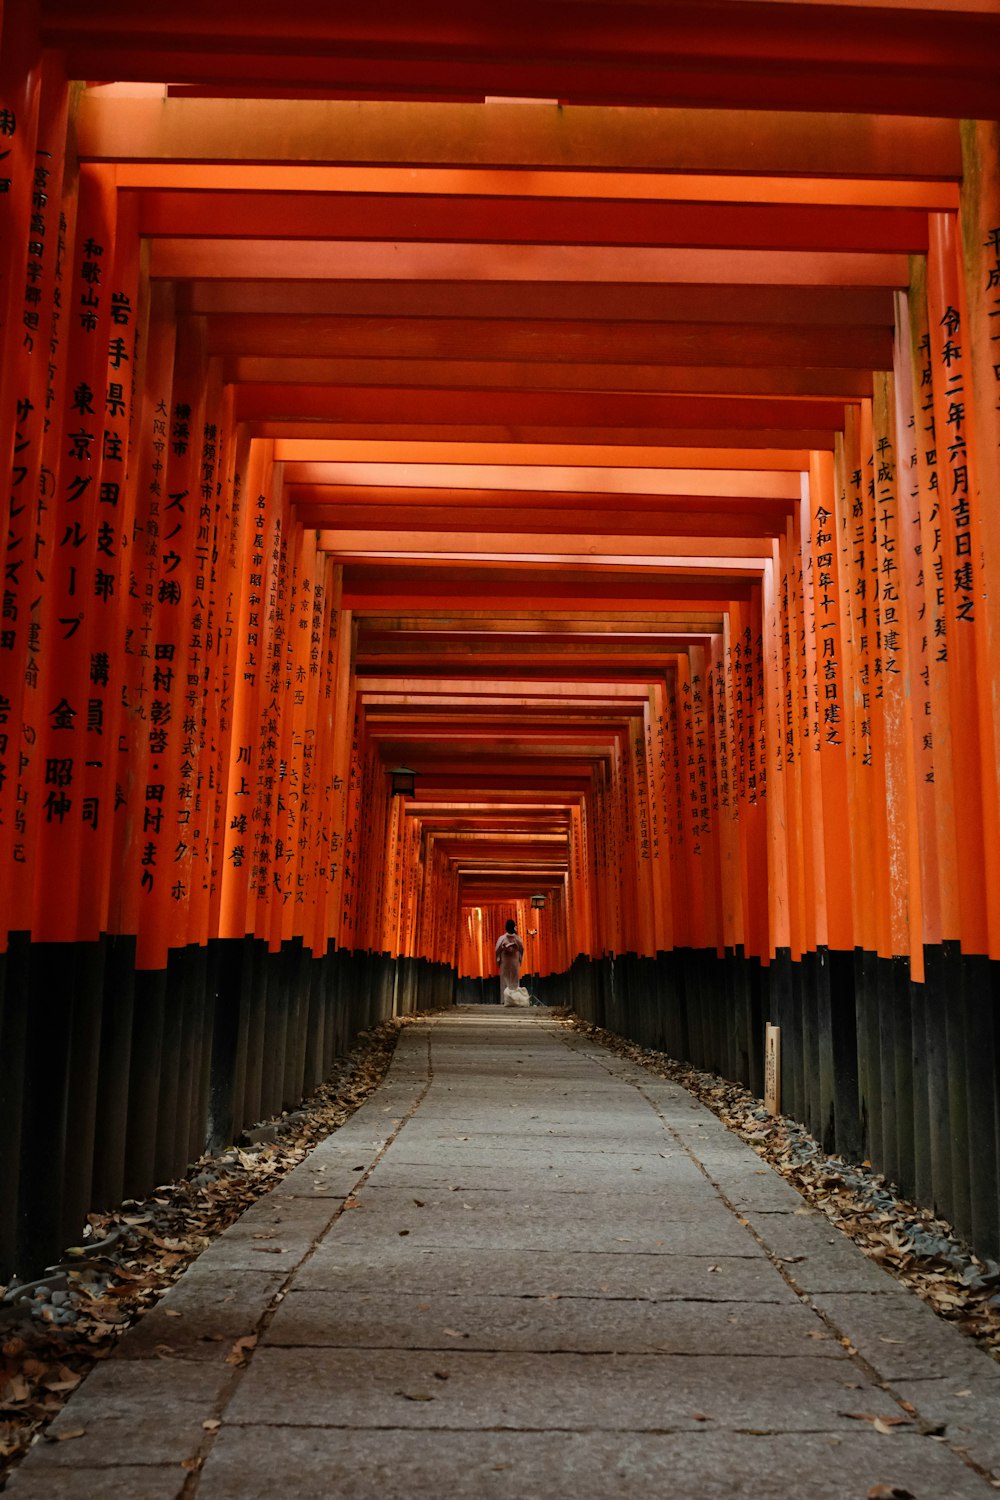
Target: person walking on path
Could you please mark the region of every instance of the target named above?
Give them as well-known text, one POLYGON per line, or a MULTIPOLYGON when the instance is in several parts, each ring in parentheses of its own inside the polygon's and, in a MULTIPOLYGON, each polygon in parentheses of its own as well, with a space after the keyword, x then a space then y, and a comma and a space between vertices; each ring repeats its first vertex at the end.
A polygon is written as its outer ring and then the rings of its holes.
POLYGON ((525 990, 520 987, 520 970, 524 954, 524 945, 516 930, 516 922, 512 919, 507 919, 505 932, 497 940, 495 952, 499 971, 501 1003, 511 1006, 530 1004, 530 998, 525 990))

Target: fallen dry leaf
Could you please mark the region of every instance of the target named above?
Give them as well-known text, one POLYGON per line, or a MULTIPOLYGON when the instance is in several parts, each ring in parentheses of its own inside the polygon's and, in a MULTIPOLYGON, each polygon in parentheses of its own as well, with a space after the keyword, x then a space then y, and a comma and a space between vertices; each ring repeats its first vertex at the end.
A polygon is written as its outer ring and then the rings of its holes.
POLYGON ((396 1394, 410 1401, 417 1402, 429 1402, 435 1399, 432 1394, 425 1392, 410 1392, 402 1390, 396 1390, 396 1394))
POLYGON ((883 1416, 877 1413, 865 1412, 849 1412, 845 1411, 837 1414, 855 1420, 870 1422, 877 1430, 888 1433, 896 1426, 911 1425, 909 1417, 883 1416))
POLYGON ((258 1336, 254 1334, 241 1337, 236 1340, 225 1360, 227 1364, 239 1367, 246 1365, 248 1354, 257 1346, 258 1336))
POLYGON ((203 1429, 210 1432, 215 1432, 221 1427, 221 1420, 212 1418, 202 1422, 203 1429))
POLYGON ((867 1493, 867 1500, 915 1500, 913 1493, 905 1486, 888 1483, 880 1483, 871 1487, 867 1493))
POLYGON ((69 1427, 61 1429, 57 1429, 45 1434, 48 1441, 61 1442, 77 1439, 85 1435, 87 1430, 83 1427, 69 1427))

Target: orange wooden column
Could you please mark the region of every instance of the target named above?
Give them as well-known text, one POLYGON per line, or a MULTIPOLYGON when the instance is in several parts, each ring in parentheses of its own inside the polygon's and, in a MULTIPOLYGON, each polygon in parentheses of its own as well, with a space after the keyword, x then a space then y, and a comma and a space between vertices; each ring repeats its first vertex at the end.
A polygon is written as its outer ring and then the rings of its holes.
MULTIPOLYGON (((51 477, 59 460, 60 428, 48 415, 62 405, 67 353, 65 316, 54 295, 66 273, 69 228, 75 222, 76 184, 65 182, 67 88, 60 69, 50 60, 16 79, 13 72, 31 41, 31 25, 14 37, 5 27, 0 68, 3 132, 0 138, 0 179, 8 185, 0 197, 0 291, 6 310, 2 323, 8 334, 0 369, 0 448, 9 478, 6 524, 0 530, 0 561, 3 567, 3 602, 0 614, 0 808, 0 941, 6 947, 7 931, 30 931, 34 924, 39 755, 44 706, 40 694, 43 650, 49 649, 42 634, 43 598, 55 547, 55 495, 51 477)), ((13 4, 5 12, 8 25, 14 24, 24 8, 13 4)))
POLYGON ((595 957, 595 940, 593 934, 592 864, 587 830, 588 826, 586 799, 582 798, 571 810, 570 833, 570 879, 572 930, 572 957, 582 954, 587 957, 595 957))
MULTIPOLYGON (((663 782, 659 760, 661 742, 657 732, 657 702, 656 683, 648 686, 641 727, 644 762, 643 775, 648 821, 648 854, 647 865, 651 907, 651 937, 653 953, 664 952, 670 947, 669 934, 668 888, 669 872, 666 845, 666 817, 663 782)), ((567 891, 573 892, 571 883, 567 891)))
POLYGON ((919 824, 920 806, 917 799, 912 716, 909 616, 915 601, 907 591, 908 569, 901 553, 910 539, 904 529, 904 514, 901 501, 902 473, 894 376, 877 372, 874 383, 872 466, 876 508, 876 535, 878 540, 880 681, 876 686, 882 741, 880 756, 884 767, 882 783, 885 813, 885 881, 886 911, 880 951, 886 958, 902 954, 911 958, 911 974, 918 980, 923 977, 921 878, 919 851, 913 835, 919 824))
POLYGON ((989 944, 986 901, 986 861, 984 840, 980 724, 976 706, 983 689, 978 635, 986 587, 979 515, 974 503, 975 450, 971 428, 970 375, 963 315, 964 305, 957 220, 953 214, 930 215, 931 240, 927 263, 927 310, 932 375, 934 435, 939 483, 932 514, 929 563, 934 570, 936 596, 946 630, 945 643, 952 764, 951 794, 955 821, 954 867, 951 873, 959 905, 954 915, 958 930, 944 935, 957 937, 966 953, 987 953, 989 944))
POLYGON ((348 798, 356 707, 356 691, 353 666, 354 626, 350 610, 345 609, 340 612, 335 640, 331 642, 327 682, 325 689, 329 728, 329 752, 324 775, 329 789, 328 847, 329 869, 325 922, 328 939, 345 947, 343 895, 347 862, 348 798))
MULTIPOLYGON (((997 327, 1000 320, 1000 126, 995 122, 969 122, 962 124, 964 170, 961 217, 964 278, 964 323, 965 361, 970 381, 966 408, 974 438, 974 452, 969 468, 970 502, 975 513, 985 580, 995 578, 1000 568, 1000 517, 996 501, 1000 486, 1000 361, 997 356, 997 327)), ((989 589, 980 596, 976 633, 980 666, 979 727, 982 756, 984 840, 988 851, 986 894, 990 957, 1000 957, 1000 884, 993 866, 993 854, 1000 846, 1000 722, 989 686, 1000 678, 1000 605, 989 589)))
POLYGON ((900 566, 906 630, 904 690, 906 695, 912 772, 914 817, 907 832, 910 894, 914 914, 910 918, 910 948, 911 972, 918 981, 924 973, 924 949, 926 944, 939 944, 942 938, 938 862, 938 830, 935 806, 933 721, 929 682, 933 642, 930 630, 931 598, 921 538, 921 500, 922 450, 919 416, 924 397, 915 381, 921 372, 912 348, 909 294, 897 293, 896 345, 894 363, 900 530, 900 566))
POLYGON ((193 846, 201 826, 197 716, 201 685, 192 662, 196 641, 202 638, 207 579, 205 557, 198 544, 199 515, 200 439, 204 424, 206 367, 202 329, 190 322, 179 329, 169 399, 158 410, 155 472, 162 466, 155 516, 158 550, 152 612, 144 616, 137 647, 146 668, 140 714, 146 755, 140 864, 142 946, 152 966, 163 967, 169 953, 187 946, 195 870, 193 846))
POLYGON ((304 852, 299 846, 302 811, 302 790, 308 722, 309 640, 312 612, 312 593, 317 561, 315 533, 296 523, 285 511, 283 544, 284 574, 283 602, 275 604, 272 692, 269 707, 276 723, 272 795, 273 841, 268 893, 270 913, 269 948, 277 952, 285 941, 304 936, 305 874, 300 862, 304 852))
POLYGON ((81 169, 74 241, 63 289, 67 328, 66 376, 61 400, 54 404, 60 449, 52 471, 54 524, 51 562, 40 605, 40 720, 34 781, 38 823, 34 936, 45 941, 95 940, 100 932, 99 862, 92 881, 83 882, 83 871, 95 858, 93 842, 103 818, 112 817, 114 762, 105 749, 104 727, 108 696, 103 684, 90 684, 91 650, 106 651, 116 634, 101 618, 106 610, 115 613, 114 569, 104 569, 105 549, 112 564, 120 544, 99 503, 103 461, 107 454, 105 390, 111 310, 115 225, 113 184, 105 170, 81 169))
POLYGON ((123 646, 115 668, 123 710, 119 722, 118 776, 126 800, 115 825, 112 864, 115 874, 109 917, 111 931, 138 937, 137 957, 141 967, 158 968, 165 962, 165 939, 145 915, 150 882, 143 882, 143 856, 148 833, 147 821, 155 822, 162 809, 161 782, 149 776, 149 720, 146 702, 152 691, 152 649, 149 645, 155 623, 167 433, 166 418, 172 387, 176 335, 172 289, 165 287, 148 288, 141 280, 136 336, 142 338, 137 363, 138 386, 130 439, 133 458, 126 472, 125 513, 132 518, 131 548, 123 625, 123 646))
POLYGON ((149 313, 133 204, 119 195, 115 199, 116 226, 113 258, 106 267, 110 313, 105 368, 99 394, 103 415, 102 453, 93 513, 96 540, 93 584, 95 616, 89 644, 89 670, 86 678, 88 734, 94 752, 87 756, 85 790, 91 815, 88 821, 90 853, 85 855, 87 874, 81 888, 81 917, 84 930, 91 934, 116 931, 122 833, 129 796, 130 768, 122 654, 127 644, 135 575, 136 485, 130 481, 128 457, 133 439, 138 443, 144 366, 145 324, 149 313))
POLYGON ((255 931, 260 862, 257 813, 261 800, 260 781, 259 726, 265 691, 264 577, 267 557, 269 505, 274 483, 271 443, 258 441, 251 445, 243 496, 241 525, 230 556, 230 566, 239 568, 243 579, 235 625, 235 667, 233 677, 229 764, 227 768, 224 859, 220 895, 220 937, 240 938, 255 931))
POLYGON ((913 258, 908 305, 910 320, 911 383, 914 396, 914 462, 911 466, 911 507, 917 514, 920 552, 917 585, 923 591, 919 659, 920 705, 923 729, 921 738, 925 817, 924 941, 934 945, 946 939, 957 940, 960 930, 960 895, 956 879, 957 835, 953 789, 954 775, 948 656, 948 621, 945 606, 945 569, 939 532, 941 473, 936 432, 931 334, 928 322, 926 257, 913 258))
POLYGON ((307 945, 317 957, 326 953, 330 937, 328 921, 328 892, 332 876, 334 831, 332 822, 333 762, 336 728, 338 650, 342 623, 342 568, 327 558, 322 563, 313 592, 313 610, 309 636, 309 695, 314 730, 309 742, 312 748, 304 763, 302 838, 307 842, 304 868, 309 909, 307 945))
MULTIPOLYGON (((759 724, 759 758, 765 773, 768 890, 767 951, 769 958, 777 949, 791 950, 793 915, 790 867, 798 829, 797 784, 797 759, 793 736, 789 736, 786 718, 790 691, 791 643, 788 610, 787 560, 779 541, 775 541, 773 561, 765 567, 762 583, 762 662, 764 685, 759 724)), ((726 851, 721 876, 723 943, 728 949, 735 945, 732 897, 726 888, 739 871, 733 856, 729 819, 721 820, 720 843, 726 851)))
POLYGON ((685 777, 683 737, 684 733, 679 704, 678 680, 680 656, 664 682, 664 709, 663 740, 665 753, 667 796, 666 802, 672 914, 672 946, 687 947, 692 945, 692 904, 693 896, 688 865, 689 831, 687 825, 687 810, 684 797, 684 781, 685 777))
MULTIPOLYGON (((699 860, 703 897, 704 922, 701 946, 721 952, 725 945, 722 916, 719 828, 717 808, 718 792, 714 720, 715 708, 710 649, 701 643, 690 646, 693 747, 694 764, 690 787, 691 807, 696 848, 700 848, 699 860)), ((761 728, 759 724, 757 751, 759 795, 763 796, 766 782, 761 728)), ((763 663, 758 642, 757 664, 759 695, 763 690, 763 663)))
POLYGON ((814 453, 810 464, 808 534, 814 576, 812 594, 812 620, 806 647, 814 656, 817 685, 822 854, 825 897, 824 930, 817 933, 818 940, 839 951, 848 951, 854 946, 851 863, 855 830, 850 819, 847 773, 848 736, 845 724, 845 696, 848 689, 849 662, 844 627, 843 569, 837 530, 837 509, 832 454, 814 453))
MULTIPOLYGON (((5 332, 4 360, 0 364, 0 461, 8 473, 24 439, 24 426, 30 414, 21 403, 29 400, 29 370, 42 363, 45 351, 58 227, 52 209, 58 204, 65 152, 65 128, 51 130, 40 116, 43 75, 46 81, 46 114, 51 125, 54 112, 65 111, 66 87, 59 68, 51 58, 42 69, 37 10, 30 0, 6 0, 0 19, 0 321, 5 332), (31 229, 34 214, 41 214, 42 233, 31 229), (37 154, 40 150, 52 153, 48 158, 37 154)), ((0 538, 0 562, 6 559, 7 535, 0 538)))
MULTIPOLYGON (((790 595, 796 656, 796 715, 800 736, 799 766, 802 917, 799 941, 803 952, 813 951, 827 940, 826 903, 826 879, 823 836, 824 827, 820 767, 822 725, 814 607, 816 576, 813 565, 811 508, 808 475, 803 478, 803 497, 795 516, 792 536, 795 565, 790 595)), ((846 832, 846 817, 840 826, 846 832)))
POLYGON ((722 940, 726 946, 734 948, 744 943, 744 910, 740 834, 732 782, 732 744, 729 731, 733 711, 730 675, 727 671, 727 650, 728 622, 724 622, 722 630, 713 634, 711 649, 711 689, 713 700, 712 728, 713 736, 712 752, 715 776, 714 814, 719 848, 720 908, 722 940))

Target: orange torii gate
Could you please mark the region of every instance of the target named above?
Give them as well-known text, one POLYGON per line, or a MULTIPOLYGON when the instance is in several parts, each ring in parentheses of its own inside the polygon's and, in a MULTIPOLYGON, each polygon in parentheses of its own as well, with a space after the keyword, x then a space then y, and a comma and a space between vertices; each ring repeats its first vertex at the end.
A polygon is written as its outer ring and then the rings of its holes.
POLYGON ((580 1013, 759 1087, 764 1021, 783 1027, 785 1106, 833 1147, 868 1157, 994 1255, 1000 1247, 994 966, 1000 959, 997 603, 998 380, 993 352, 1000 245, 995 15, 901 7, 886 15, 822 4, 714 4, 586 10, 588 47, 570 46, 565 7, 533 6, 534 62, 505 53, 520 20, 471 7, 463 30, 438 12, 437 51, 410 47, 430 19, 391 5, 377 24, 333 6, 300 6, 293 46, 270 47, 277 21, 263 5, 179 7, 154 22, 120 6, 5 0, 1 38, 0 438, 8 474, 0 660, 0 886, 5 920, 0 1048, 0 1199, 18 1208, 0 1234, 0 1274, 42 1263, 77 1235, 84 1211, 177 1173, 205 1146, 300 1098, 359 1028, 413 1006, 452 1003, 457 981, 492 974, 492 938, 509 914, 527 931, 535 892, 547 897, 530 963, 580 1013), (45 996, 45 1089, 28 1032, 36 996, 45 996), (403 761, 418 773, 413 801, 392 796, 387 770, 403 761), (685 68, 664 63, 683 32, 685 68))

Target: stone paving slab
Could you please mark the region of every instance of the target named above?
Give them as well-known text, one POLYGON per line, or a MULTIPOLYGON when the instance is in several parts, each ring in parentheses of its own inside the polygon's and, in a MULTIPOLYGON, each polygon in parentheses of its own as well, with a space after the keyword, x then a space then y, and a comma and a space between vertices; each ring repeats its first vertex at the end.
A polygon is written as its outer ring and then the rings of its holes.
POLYGON ((286 1272, 297 1265, 329 1227, 335 1216, 341 1211, 342 1201, 324 1197, 320 1198, 284 1197, 277 1201, 268 1195, 243 1214, 240 1219, 206 1249, 199 1258, 198 1264, 212 1270, 241 1271, 278 1270, 286 1272))
MULTIPOLYGON (((390 1235, 413 1238, 415 1244, 500 1254, 512 1249, 533 1249, 540 1252, 575 1250, 661 1254, 692 1253, 761 1255, 763 1251, 717 1200, 676 1206, 667 1213, 642 1216, 635 1207, 650 1202, 640 1194, 628 1200, 632 1211, 622 1208, 618 1218, 606 1218, 585 1202, 577 1207, 577 1195, 560 1195, 559 1203, 536 1203, 534 1212, 524 1205, 497 1203, 495 1194, 455 1194, 446 1214, 417 1209, 411 1198, 395 1212, 373 1213, 364 1197, 359 1211, 346 1213, 315 1253, 317 1258, 342 1255, 347 1247, 361 1247, 390 1235)), ((217 1253, 228 1264, 255 1264, 241 1247, 217 1253)))
POLYGON ((456 1249, 417 1246, 407 1237, 389 1245, 376 1244, 339 1253, 316 1253, 296 1272, 295 1287, 348 1293, 379 1287, 389 1290, 401 1286, 414 1293, 449 1291, 459 1294, 487 1292, 491 1295, 634 1298, 696 1298, 703 1301, 773 1301, 793 1304, 799 1299, 764 1256, 657 1255, 611 1254, 579 1252, 539 1253, 532 1251, 506 1251, 499 1257, 456 1249))
POLYGON ((805 1304, 737 1302, 644 1301, 597 1298, 458 1295, 446 1292, 417 1296, 391 1292, 359 1294, 347 1300, 341 1293, 292 1289, 277 1309, 263 1341, 267 1346, 372 1348, 600 1353, 645 1353, 843 1357, 842 1347, 805 1304))
POLYGON ((636 1195, 630 1192, 606 1191, 598 1195, 584 1188, 582 1178, 576 1178, 576 1191, 538 1196, 518 1184, 500 1198, 495 1191, 464 1188, 457 1192, 430 1190, 420 1197, 410 1188, 367 1184, 359 1194, 359 1207, 373 1219, 391 1219, 393 1228, 403 1224, 415 1231, 432 1219, 436 1222, 467 1222, 468 1216, 489 1221, 524 1216, 542 1224, 558 1226, 570 1218, 576 1230, 582 1227, 588 1243, 600 1230, 594 1210, 599 1203, 602 1217, 609 1217, 614 1228, 654 1232, 667 1225, 696 1218, 707 1224, 732 1222, 733 1216, 704 1178, 668 1185, 660 1193, 636 1195))
POLYGON ((807 1295, 843 1292, 898 1293, 901 1284, 866 1256, 823 1215, 816 1213, 797 1214, 759 1212, 746 1207, 740 1215, 775 1259, 794 1286, 807 1295))
POLYGON ((176 1358, 223 1362, 236 1339, 255 1329, 285 1280, 285 1273, 256 1271, 232 1273, 207 1271, 199 1260, 142 1319, 116 1349, 115 1359, 143 1359, 168 1354, 176 1358))
POLYGON ((706 1422, 730 1430, 853 1432, 858 1421, 843 1413, 856 1412, 898 1418, 902 1412, 893 1397, 864 1381, 848 1359, 616 1355, 610 1359, 576 1354, 485 1353, 450 1351, 287 1349, 259 1348, 226 1412, 227 1424, 364 1428, 532 1429, 542 1425, 563 1430, 610 1430, 633 1431, 696 1430, 706 1422))
POLYGON ((123 1465, 113 1469, 77 1466, 70 1470, 58 1470, 50 1466, 24 1466, 13 1474, 5 1492, 15 1495, 18 1500, 178 1500, 188 1475, 176 1461, 167 1466, 123 1465))
POLYGON ((450 1500, 520 1500, 539 1495, 598 1500, 660 1496, 667 1500, 766 1500, 781 1496, 826 1500, 860 1500, 878 1483, 902 1485, 923 1500, 982 1500, 991 1490, 950 1452, 925 1439, 856 1434, 851 1441, 823 1435, 800 1434, 794 1439, 705 1432, 673 1435, 583 1433, 435 1432, 431 1443, 424 1434, 389 1430, 377 1434, 288 1429, 281 1432, 280 1462, 276 1461, 273 1430, 241 1429, 222 1433, 202 1474, 197 1500, 271 1500, 277 1489, 298 1500, 325 1500, 340 1495, 356 1500, 410 1500, 414 1496, 448 1496, 450 1500), (753 1476, 763 1476, 766 1487, 753 1487, 753 1476))
POLYGON ((969 1383, 994 1381, 1000 1399, 1000 1364, 899 1284, 894 1295, 873 1296, 864 1294, 818 1295, 810 1299, 817 1310, 831 1320, 887 1382, 937 1378, 947 1368, 954 1382, 966 1377, 969 1383))
POLYGON ((434 1497, 663 1495, 681 1500, 863 1500, 872 1484, 902 1485, 920 1500, 969 1500, 995 1494, 986 1472, 1000 1461, 1000 1379, 980 1355, 866 1258, 691 1095, 530 1011, 438 1016, 403 1031, 383 1088, 198 1259, 164 1301, 79 1388, 56 1423, 85 1428, 84 1437, 36 1445, 14 1477, 10 1493, 37 1500, 252 1500, 256 1496, 434 1497), (256 1335, 243 1367, 225 1362, 234 1341, 256 1335), (908 1420, 875 1431, 875 1416, 908 1420))
POLYGON ((135 1463, 138 1458, 150 1465, 178 1464, 196 1453, 206 1434, 202 1424, 220 1411, 233 1384, 233 1368, 174 1360, 149 1359, 137 1361, 110 1359, 95 1368, 48 1430, 55 1438, 60 1431, 84 1428, 83 1436, 64 1441, 37 1442, 23 1468, 57 1470, 77 1467, 108 1468, 135 1463))
POLYGON ((756 1156, 752 1156, 750 1160, 734 1157, 723 1162, 717 1158, 705 1169, 708 1177, 736 1209, 753 1208, 761 1212, 795 1212, 806 1207, 806 1201, 796 1189, 756 1156))
POLYGON ((519 1158, 516 1185, 513 1181, 509 1166, 495 1161, 474 1161, 423 1163, 399 1159, 394 1151, 375 1166, 367 1182, 368 1187, 424 1188, 433 1191, 461 1189, 510 1193, 526 1189, 550 1193, 603 1191, 611 1188, 620 1193, 635 1192, 663 1194, 675 1186, 703 1182, 703 1175, 687 1154, 676 1153, 668 1157, 628 1157, 620 1162, 604 1157, 568 1168, 563 1160, 557 1165, 550 1160, 536 1163, 519 1158))
POLYGON ((940 1427, 949 1444, 966 1453, 978 1465, 1000 1479, 1000 1384, 993 1378, 966 1378, 950 1376, 928 1380, 899 1382, 894 1387, 902 1398, 910 1402, 925 1421, 940 1427))
POLYGON ((557 1154, 610 1156, 642 1150, 669 1149, 675 1145, 663 1129, 654 1124, 643 1131, 612 1128, 608 1132, 584 1138, 569 1130, 546 1129, 533 1131, 519 1129, 503 1133, 494 1128, 488 1131, 479 1131, 467 1122, 474 1117, 474 1106, 470 1105, 470 1113, 460 1127, 448 1128, 437 1119, 418 1124, 416 1119, 408 1123, 401 1134, 406 1150, 443 1148, 455 1153, 460 1160, 463 1146, 502 1157, 506 1152, 524 1152, 557 1154))
POLYGON ((345 1198, 351 1195, 358 1185, 366 1169, 362 1166, 361 1170, 349 1170, 341 1168, 330 1170, 311 1168, 307 1170, 297 1169, 287 1175, 272 1191, 273 1198, 277 1201, 300 1198, 311 1199, 322 1198, 345 1198))
MULTIPOLYGON (((682 1159, 690 1166, 696 1166, 689 1154, 667 1138, 637 1151, 634 1143, 620 1151, 589 1148, 562 1140, 555 1146, 549 1141, 527 1141, 517 1137, 486 1137, 485 1142, 457 1135, 431 1140, 400 1136, 393 1144, 392 1154, 383 1158, 390 1165, 436 1165, 461 1170, 477 1166, 507 1170, 512 1179, 520 1180, 521 1171, 554 1167, 566 1173, 605 1175, 620 1167, 622 1176, 637 1167, 647 1171, 660 1160, 671 1161, 682 1159)), ((706 1175, 696 1167, 699 1177, 706 1175)))

